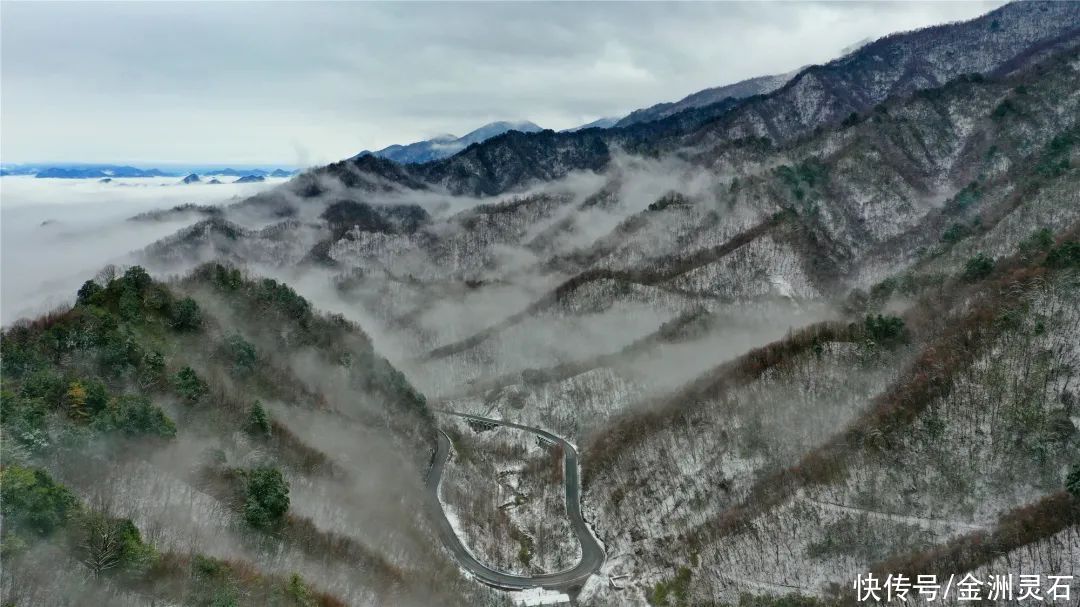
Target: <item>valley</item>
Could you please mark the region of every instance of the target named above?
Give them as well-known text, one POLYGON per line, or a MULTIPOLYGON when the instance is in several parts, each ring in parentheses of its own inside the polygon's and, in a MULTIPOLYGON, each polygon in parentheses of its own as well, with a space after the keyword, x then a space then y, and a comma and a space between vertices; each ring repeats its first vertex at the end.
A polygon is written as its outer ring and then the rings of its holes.
POLYGON ((23 303, 41 315, 5 323, 3 334, 3 568, 0 581, 4 605, 510 605, 538 586, 583 607, 814 607, 855 604, 852 583, 860 576, 1066 575, 1074 597, 1080 590, 1080 3, 1010 2, 974 19, 887 35, 822 65, 755 79, 639 110, 605 128, 504 130, 440 155, 436 139, 348 157, 223 200, 165 201, 119 220, 141 236, 62 297, 23 303))

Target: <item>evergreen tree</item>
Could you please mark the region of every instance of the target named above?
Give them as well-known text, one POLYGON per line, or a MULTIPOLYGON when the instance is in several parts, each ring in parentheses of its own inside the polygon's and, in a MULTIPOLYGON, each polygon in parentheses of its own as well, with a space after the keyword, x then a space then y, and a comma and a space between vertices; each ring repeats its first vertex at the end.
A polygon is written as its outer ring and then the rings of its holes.
POLYGON ((987 277, 992 273, 995 266, 995 260, 984 253, 981 253, 971 258, 966 262, 962 276, 965 281, 974 282, 987 277))
POLYGON ((200 400, 208 393, 209 389, 206 383, 189 367, 183 367, 173 378, 173 385, 177 393, 186 401, 190 404, 196 403, 200 400))
POLYGON ((77 303, 81 305, 89 305, 95 301, 95 296, 102 292, 103 288, 99 284, 92 280, 87 280, 77 292, 77 303))
POLYGON ((260 401, 256 400, 252 406, 248 417, 247 430, 250 434, 257 436, 270 436, 271 430, 270 419, 260 401))
POLYGON ((1076 463, 1072 468, 1066 478, 1066 488, 1076 498, 1080 499, 1080 463, 1076 463))
POLYGON ((201 316, 201 312, 197 303, 191 297, 185 297, 177 302, 172 308, 170 318, 170 324, 172 328, 178 331, 193 331, 199 328, 202 322, 201 316))
POLYGON ((290 505, 289 492, 289 487, 280 471, 276 468, 267 466, 254 469, 249 472, 246 487, 245 518, 250 525, 257 528, 268 528, 278 525, 283 519, 290 505))

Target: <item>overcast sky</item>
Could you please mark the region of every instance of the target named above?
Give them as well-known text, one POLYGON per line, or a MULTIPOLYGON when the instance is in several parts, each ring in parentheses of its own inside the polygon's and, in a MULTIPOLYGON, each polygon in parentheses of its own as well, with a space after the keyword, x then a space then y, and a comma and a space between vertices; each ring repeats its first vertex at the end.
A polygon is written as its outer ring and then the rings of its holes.
POLYGON ((316 164, 339 159, 359 152, 448 132, 459 135, 492 120, 531 120, 544 127, 560 129, 684 96, 696 90, 827 61, 853 42, 902 30, 978 16, 1003 2, 622 4, 618 3, 392 3, 39 3, 3 1, 0 6, 0 161, 34 161, 244 163, 316 164))

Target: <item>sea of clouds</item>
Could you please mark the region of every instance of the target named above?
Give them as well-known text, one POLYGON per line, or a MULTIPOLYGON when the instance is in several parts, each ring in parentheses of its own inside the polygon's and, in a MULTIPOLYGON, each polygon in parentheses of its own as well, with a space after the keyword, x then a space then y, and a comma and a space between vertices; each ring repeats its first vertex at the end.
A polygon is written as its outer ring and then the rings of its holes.
POLYGON ((186 203, 218 205, 231 203, 283 182, 283 179, 270 179, 261 183, 236 184, 232 183, 179 185, 177 177, 115 179, 107 184, 91 179, 38 179, 31 176, 7 176, 0 179, 0 322, 6 327, 20 318, 33 317, 51 309, 71 303, 78 288, 86 280, 92 278, 106 265, 130 263, 130 254, 194 221, 191 217, 178 220, 131 222, 129 218, 143 212, 169 208, 186 203))

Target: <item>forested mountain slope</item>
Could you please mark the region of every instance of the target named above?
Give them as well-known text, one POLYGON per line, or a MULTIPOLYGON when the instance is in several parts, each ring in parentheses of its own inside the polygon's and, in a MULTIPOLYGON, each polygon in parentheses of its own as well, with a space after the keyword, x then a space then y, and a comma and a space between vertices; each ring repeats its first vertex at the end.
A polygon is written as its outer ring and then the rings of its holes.
MULTIPOLYGON (((1046 215, 1028 228, 1062 229, 1077 214, 1074 173, 1045 170, 1074 148, 1080 72, 1069 66, 1075 55, 1067 54, 1038 70, 1002 81, 962 79, 932 92, 876 111, 858 123, 785 149, 763 148, 750 160, 745 147, 732 148, 731 155, 742 154, 741 175, 701 193, 685 188, 632 215, 595 243, 533 267, 539 276, 519 272, 513 277, 531 290, 545 284, 518 313, 427 352, 426 376, 445 367, 472 377, 472 367, 491 372, 490 360, 503 372, 557 362, 560 343, 603 317, 616 319, 648 307, 648 313, 664 321, 697 308, 741 308, 748 301, 837 301, 852 287, 865 288, 911 264, 943 263, 955 248, 971 251, 967 237, 992 229, 1023 201, 1038 195, 1058 200, 1055 216, 1046 215), (522 342, 557 348, 554 357, 517 362, 522 342), (1010 111, 1019 102, 1028 106, 1023 115, 1010 111), (775 164, 778 157, 793 164, 775 164)), ((427 267, 454 262, 455 257, 442 255, 427 267)), ((1028 235, 1020 230, 1012 241, 1028 235)))
MULTIPOLYGON (((583 510, 609 557, 575 597, 581 605, 769 605, 778 594, 809 605, 843 601, 857 572, 960 574, 1016 571, 1080 576, 1078 396, 1080 325, 1080 8, 1071 2, 1009 4, 976 20, 886 37, 828 65, 808 67, 774 93, 681 112, 661 120, 605 131, 503 135, 437 162, 409 167, 370 157, 337 163, 230 206, 139 253, 146 268, 161 275, 194 272, 163 287, 135 270, 85 289, 73 311, 4 333, 4 388, 18 408, 4 420, 5 444, 17 445, 20 480, 39 469, 109 516, 129 518, 157 550, 263 564, 249 593, 270 592, 299 572, 304 588, 350 604, 480 604, 494 597, 456 571, 415 502, 438 424, 450 432, 453 450, 441 494, 466 544, 508 571, 527 572, 564 567, 576 554, 554 496, 550 450, 479 424, 437 421, 427 407, 515 421, 556 433, 577 446, 584 469, 583 510), (99 433, 127 425, 127 405, 88 407, 73 383, 88 391, 94 381, 118 404, 126 391, 144 397, 135 417, 162 436, 138 439, 103 477, 117 488, 119 506, 95 506, 82 469, 113 442, 99 433), (271 536, 246 528, 252 487, 280 485, 266 467, 281 470, 291 502, 271 536), (59 429, 83 427, 89 434, 74 463, 61 456, 59 429), (317 314, 300 294, 365 326, 317 314), (182 320, 185 296, 201 311, 196 326, 182 320), (274 279, 251 281, 221 259, 274 279), (169 536, 174 519, 195 531, 169 536), (101 343, 86 339, 107 318, 101 343), (486 527, 471 508, 498 520, 486 527), (103 373, 126 360, 118 377, 103 373)), ((70 521, 42 541, 24 530, 25 564, 42 544, 77 559, 70 521)), ((136 579, 94 585, 121 597, 140 592, 136 579)))
MULTIPOLYGON (((614 423, 593 433, 586 443, 587 487, 601 521, 613 520, 610 549, 623 556, 607 563, 613 574, 666 564, 668 573, 643 592, 652 599, 677 584, 685 602, 734 598, 743 593, 797 593, 842 597, 855 572, 961 574, 1008 554, 1014 559, 1045 556, 1068 576, 1080 567, 1080 497, 1065 493, 1067 473, 1078 474, 1076 393, 1079 247, 1076 223, 1057 238, 1042 239, 987 267, 974 260, 957 273, 914 288, 915 304, 899 317, 872 315, 885 301, 878 299, 863 323, 812 325, 710 371, 684 389, 632 408, 614 423)), ((622 599, 597 585, 593 604, 619 604, 622 599)))
POLYGON ((339 317, 317 313, 288 286, 269 279, 252 279, 233 268, 213 263, 172 284, 157 283, 138 265, 84 284, 74 308, 7 329, 3 335, 3 432, 4 597, 14 605, 191 603, 196 604, 453 604, 472 605, 485 600, 463 584, 454 566, 429 550, 433 535, 418 510, 401 508, 422 498, 422 479, 434 446, 434 424, 424 399, 391 364, 374 353, 361 328, 339 317), (364 487, 380 486, 376 495, 364 487))

